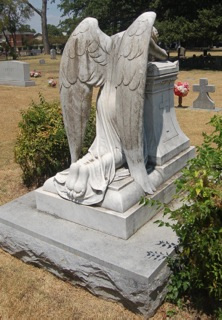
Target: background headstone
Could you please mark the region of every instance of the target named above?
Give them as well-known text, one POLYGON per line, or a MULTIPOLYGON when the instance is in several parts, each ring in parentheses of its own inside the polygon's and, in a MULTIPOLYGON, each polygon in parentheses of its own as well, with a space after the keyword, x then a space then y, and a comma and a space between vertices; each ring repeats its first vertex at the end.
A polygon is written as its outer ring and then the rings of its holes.
POLYGON ((31 80, 30 79, 30 73, 29 64, 25 62, 17 61, 2 61, 4 62, 0 62, 0 84, 6 85, 17 86, 34 86, 35 82, 31 80))
POLYGON ((41 49, 32 49, 30 54, 32 55, 30 56, 36 56, 41 54, 41 49))
POLYGON ((56 59, 56 50, 55 49, 51 49, 50 52, 50 58, 52 59, 56 59))
POLYGON ((215 104, 213 100, 210 97, 208 93, 211 92, 215 92, 215 86, 213 85, 208 85, 208 79, 206 78, 202 78, 200 79, 200 83, 198 86, 197 84, 193 85, 193 91, 195 92, 199 92, 199 96, 198 97, 193 103, 193 108, 210 109, 215 109, 215 104))
POLYGON ((39 62, 40 65, 45 64, 45 60, 44 59, 40 59, 39 62))

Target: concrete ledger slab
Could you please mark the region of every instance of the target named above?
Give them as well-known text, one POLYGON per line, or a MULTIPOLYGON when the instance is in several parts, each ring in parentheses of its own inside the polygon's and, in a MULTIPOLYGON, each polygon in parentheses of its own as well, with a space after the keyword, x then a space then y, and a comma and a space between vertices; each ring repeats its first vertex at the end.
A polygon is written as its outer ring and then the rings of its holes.
POLYGON ((74 284, 78 284, 86 288, 94 294, 100 296, 120 302, 127 307, 135 311, 140 312, 147 316, 152 316, 163 299, 166 291, 165 287, 169 274, 166 264, 166 255, 172 255, 177 238, 170 228, 159 228, 153 221, 161 218, 161 213, 151 220, 127 241, 79 225, 41 212, 36 210, 34 191, 5 205, 0 207, 0 246, 5 250, 26 262, 45 268, 61 278, 69 281, 74 284))

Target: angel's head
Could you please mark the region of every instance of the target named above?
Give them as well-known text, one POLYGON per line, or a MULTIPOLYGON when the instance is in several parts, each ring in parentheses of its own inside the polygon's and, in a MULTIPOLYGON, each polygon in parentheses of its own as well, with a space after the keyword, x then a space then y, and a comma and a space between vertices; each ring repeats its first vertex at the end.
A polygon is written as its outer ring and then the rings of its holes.
POLYGON ((154 27, 152 28, 152 32, 151 36, 153 40, 157 43, 158 37, 159 37, 158 30, 154 27))

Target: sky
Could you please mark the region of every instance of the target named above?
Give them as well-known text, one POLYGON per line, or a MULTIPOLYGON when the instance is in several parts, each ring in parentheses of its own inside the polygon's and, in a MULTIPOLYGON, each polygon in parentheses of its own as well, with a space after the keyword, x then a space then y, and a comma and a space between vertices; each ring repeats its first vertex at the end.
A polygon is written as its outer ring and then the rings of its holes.
MULTIPOLYGON (((58 25, 61 18, 61 13, 59 9, 57 8, 57 4, 61 1, 57 0, 53 3, 51 5, 50 1, 48 1, 47 8, 47 24, 51 24, 56 26, 58 25)), ((27 20, 26 24, 28 24, 32 27, 31 28, 35 29, 37 33, 41 33, 41 21, 40 17, 36 12, 33 17, 29 20, 27 20)), ((41 9, 42 0, 31 0, 30 1, 36 8, 41 9)))

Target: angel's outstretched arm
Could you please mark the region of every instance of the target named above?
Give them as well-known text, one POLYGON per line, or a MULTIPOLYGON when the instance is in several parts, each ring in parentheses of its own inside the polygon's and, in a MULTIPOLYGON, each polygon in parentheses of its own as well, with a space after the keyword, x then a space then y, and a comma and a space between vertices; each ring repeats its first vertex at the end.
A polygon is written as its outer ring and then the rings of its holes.
POLYGON ((109 59, 109 54, 111 50, 112 42, 111 38, 106 35, 99 29, 97 20, 93 18, 87 18, 81 22, 71 35, 65 47, 61 61, 60 70, 60 94, 65 127, 67 134, 71 156, 72 163, 78 160, 81 150, 90 109, 93 86, 100 86, 106 81, 106 70, 109 59))
POLYGON ((149 55, 151 55, 154 59, 155 60, 166 60, 167 58, 167 54, 165 50, 159 47, 155 41, 151 38, 149 46, 149 55))

